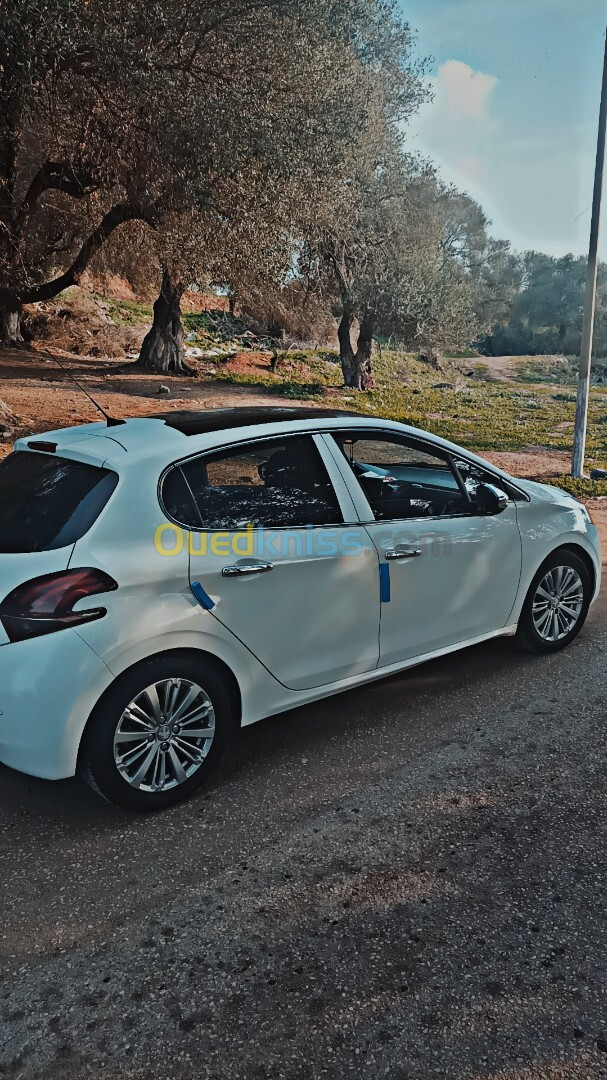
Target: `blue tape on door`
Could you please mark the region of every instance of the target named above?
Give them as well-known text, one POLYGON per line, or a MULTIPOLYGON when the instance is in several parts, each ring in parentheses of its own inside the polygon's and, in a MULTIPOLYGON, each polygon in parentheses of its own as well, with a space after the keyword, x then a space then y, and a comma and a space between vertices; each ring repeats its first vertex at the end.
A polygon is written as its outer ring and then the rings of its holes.
POLYGON ((386 603, 390 602, 390 568, 388 563, 380 563, 380 599, 381 603, 386 603))
POLYGON ((214 608, 215 604, 209 595, 205 591, 200 582, 195 581, 190 583, 190 587, 193 594, 200 605, 206 610, 210 610, 214 608))

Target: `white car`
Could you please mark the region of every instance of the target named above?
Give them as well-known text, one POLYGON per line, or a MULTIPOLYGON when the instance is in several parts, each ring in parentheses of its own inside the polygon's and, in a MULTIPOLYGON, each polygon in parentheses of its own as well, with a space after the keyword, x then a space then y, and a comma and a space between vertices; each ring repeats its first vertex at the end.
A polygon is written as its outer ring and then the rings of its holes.
POLYGON ((189 795, 204 781, 216 756, 236 728, 493 637, 517 634, 522 644, 535 652, 552 652, 569 644, 581 628, 600 584, 601 560, 598 533, 583 505, 559 489, 513 478, 474 455, 432 435, 394 422, 313 408, 244 408, 201 412, 169 412, 153 417, 96 423, 21 439, 0 466, 0 762, 41 778, 64 778, 78 771, 109 801, 134 810, 158 809, 189 795))

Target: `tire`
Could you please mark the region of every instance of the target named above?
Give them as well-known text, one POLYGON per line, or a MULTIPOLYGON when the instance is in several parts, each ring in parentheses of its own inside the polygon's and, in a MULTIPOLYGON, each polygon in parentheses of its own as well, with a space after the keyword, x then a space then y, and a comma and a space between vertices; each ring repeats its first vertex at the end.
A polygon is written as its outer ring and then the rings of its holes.
POLYGON ((592 595, 592 579, 584 560, 568 549, 561 549, 556 551, 544 562, 535 575, 526 597, 518 624, 517 641, 527 651, 538 654, 545 654, 560 651, 573 641, 584 625, 592 595))
POLYGON ((112 804, 133 811, 158 811, 189 797, 206 782, 235 728, 234 710, 225 683, 212 664, 189 653, 176 651, 153 656, 139 663, 118 677, 100 700, 90 717, 81 742, 78 770, 90 787, 112 804))

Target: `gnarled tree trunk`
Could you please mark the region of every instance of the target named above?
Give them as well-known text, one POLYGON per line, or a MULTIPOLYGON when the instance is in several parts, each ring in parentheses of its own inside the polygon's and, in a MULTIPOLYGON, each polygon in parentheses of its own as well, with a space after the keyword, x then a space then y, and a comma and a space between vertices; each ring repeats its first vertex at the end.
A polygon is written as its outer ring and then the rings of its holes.
POLYGON ((7 439, 14 435, 14 431, 16 424, 16 419, 12 411, 1 398, 0 401, 0 438, 7 439))
POLYGON ((344 304, 342 315, 338 327, 338 337, 340 353, 340 359, 345 386, 350 386, 354 385, 352 381, 354 377, 355 358, 352 343, 351 335, 354 316, 350 308, 344 304))
POLYGON ((22 345, 24 342, 21 331, 21 327, 22 311, 20 306, 5 306, 0 303, 0 344, 9 347, 16 347, 22 345))
MULTIPOLYGON (((21 330, 22 306, 53 298, 69 287, 79 284, 83 272, 108 238, 118 226, 129 221, 142 220, 153 226, 156 221, 151 210, 125 203, 113 206, 84 241, 70 266, 55 278, 33 285, 14 283, 20 279, 15 267, 21 268, 20 245, 28 218, 33 212, 40 194, 50 188, 73 194, 72 184, 79 184, 63 166, 46 164, 32 183, 19 213, 11 217, 12 196, 8 199, 9 205, 2 205, 3 182, 2 177, 2 146, 0 137, 0 272, 4 281, 0 286, 0 345, 20 345, 23 341, 21 330)), ((85 195, 84 188, 79 194, 85 195)))
POLYGON ((355 351, 352 344, 352 328, 354 321, 354 314, 350 306, 345 303, 338 328, 338 336, 340 351, 340 358, 345 386, 353 389, 366 390, 374 386, 372 358, 374 319, 371 313, 365 313, 359 325, 357 346, 355 351))
POLYGON ((372 359, 374 318, 370 313, 366 313, 360 323, 356 358, 356 376, 358 388, 362 390, 372 389, 374 385, 372 359))
POLYGON ((182 284, 174 281, 167 270, 164 269, 160 293, 153 307, 154 314, 152 327, 144 339, 137 364, 151 371, 164 374, 194 374, 193 369, 186 364, 184 354, 184 334, 181 318, 180 303, 184 288, 182 284))

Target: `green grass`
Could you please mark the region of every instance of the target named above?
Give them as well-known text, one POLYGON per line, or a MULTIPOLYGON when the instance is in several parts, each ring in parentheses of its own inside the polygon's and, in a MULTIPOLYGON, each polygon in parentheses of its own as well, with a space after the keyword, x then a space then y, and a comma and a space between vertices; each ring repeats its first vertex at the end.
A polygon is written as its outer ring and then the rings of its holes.
POLYGON ((306 399, 322 397, 328 387, 340 387, 343 382, 339 365, 331 363, 312 351, 297 350, 280 359, 275 371, 270 370, 269 361, 267 372, 243 373, 239 371, 230 370, 229 361, 221 364, 221 358, 217 358, 219 363, 215 373, 208 377, 213 381, 220 381, 234 384, 263 387, 267 391, 285 397, 306 399))
POLYGON ((463 350, 451 352, 447 354, 448 359, 453 359, 457 360, 462 359, 479 359, 479 354, 476 350, 470 349, 463 349, 463 350))
POLYGON ((109 315, 116 326, 123 327, 130 327, 139 326, 142 324, 150 325, 152 318, 152 305, 133 301, 104 298, 109 308, 109 315))
POLYGON ((539 357, 530 356, 519 358, 519 378, 522 382, 545 383, 552 383, 565 386, 577 383, 578 366, 579 362, 577 358, 563 356, 559 357, 539 357))

